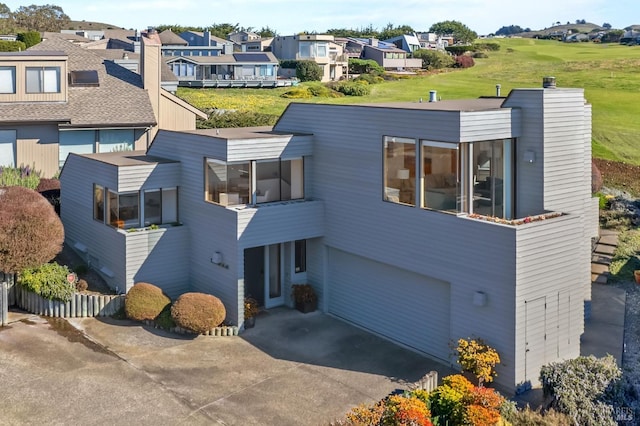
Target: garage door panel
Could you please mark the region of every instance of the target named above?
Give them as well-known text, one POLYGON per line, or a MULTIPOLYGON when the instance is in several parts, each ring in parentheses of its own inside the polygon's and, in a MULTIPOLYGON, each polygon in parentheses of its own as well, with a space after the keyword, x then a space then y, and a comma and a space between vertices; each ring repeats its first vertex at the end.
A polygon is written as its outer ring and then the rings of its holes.
POLYGON ((450 287, 448 283, 333 249, 329 249, 329 312, 381 335, 441 359, 449 359, 450 324, 450 287))

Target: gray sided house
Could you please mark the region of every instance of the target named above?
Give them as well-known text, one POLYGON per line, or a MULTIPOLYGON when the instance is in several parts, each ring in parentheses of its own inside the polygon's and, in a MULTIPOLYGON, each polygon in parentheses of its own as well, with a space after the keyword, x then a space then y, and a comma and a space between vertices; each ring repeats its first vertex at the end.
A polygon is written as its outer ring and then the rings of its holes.
POLYGON ((291 104, 273 128, 160 131, 146 153, 119 153, 71 156, 62 173, 62 215, 68 242, 121 289, 129 289, 136 281, 152 281, 174 296, 183 291, 200 291, 218 295, 227 307, 227 321, 243 326, 243 298, 251 294, 266 308, 291 304, 290 284, 308 282, 316 289, 321 310, 446 363, 451 363, 449 343, 461 337, 480 336, 501 353, 497 383, 512 389, 524 384, 536 385, 541 365, 579 355, 585 308, 590 300, 590 241, 597 233, 597 202, 590 195, 591 153, 591 110, 581 89, 514 89, 508 97, 437 102, 352 105, 291 104))

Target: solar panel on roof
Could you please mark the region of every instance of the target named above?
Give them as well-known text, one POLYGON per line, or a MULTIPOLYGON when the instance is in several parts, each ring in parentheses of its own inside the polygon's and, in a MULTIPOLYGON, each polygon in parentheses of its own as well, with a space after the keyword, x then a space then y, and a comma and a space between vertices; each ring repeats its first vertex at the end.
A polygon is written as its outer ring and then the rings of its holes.
POLYGON ((236 61, 251 62, 270 62, 268 55, 261 53, 234 53, 233 56, 236 61))
POLYGON ((98 74, 96 70, 86 70, 82 71, 70 71, 69 76, 69 82, 71 86, 76 87, 98 87, 99 83, 98 74))

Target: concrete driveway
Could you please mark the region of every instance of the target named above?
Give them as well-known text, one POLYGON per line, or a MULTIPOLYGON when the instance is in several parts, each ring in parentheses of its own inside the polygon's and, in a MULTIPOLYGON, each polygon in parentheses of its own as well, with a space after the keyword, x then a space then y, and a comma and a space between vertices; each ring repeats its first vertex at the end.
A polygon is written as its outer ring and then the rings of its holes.
POLYGON ((282 308, 258 315, 255 327, 236 337, 184 337, 166 333, 137 323, 107 319, 48 320, 34 316, 0 329, 0 424, 124 424, 323 425, 340 418, 355 405, 372 402, 418 379, 431 370, 437 370, 440 377, 454 372, 447 367, 319 312, 308 314, 282 308))

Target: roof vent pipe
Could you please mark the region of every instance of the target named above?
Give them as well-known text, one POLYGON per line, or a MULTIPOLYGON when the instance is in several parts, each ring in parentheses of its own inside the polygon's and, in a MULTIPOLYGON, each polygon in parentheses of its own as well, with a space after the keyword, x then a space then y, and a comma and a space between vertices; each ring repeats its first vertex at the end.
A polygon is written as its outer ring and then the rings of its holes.
POLYGON ((496 84, 496 96, 499 97, 501 96, 501 84, 496 84))
POLYGON ((545 77, 543 77, 543 88, 556 88, 556 81, 555 77, 549 76, 545 77))
POLYGON ((429 95, 429 102, 436 102, 437 100, 437 91, 435 90, 430 90, 429 95))

